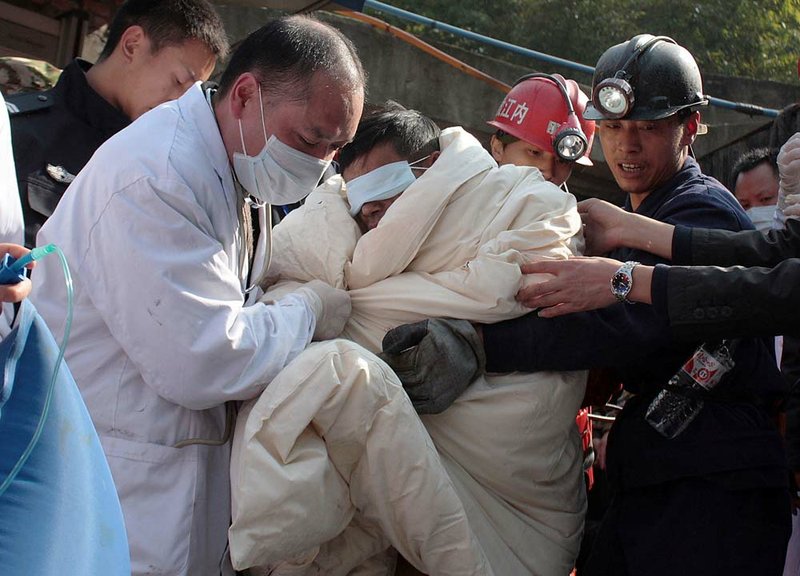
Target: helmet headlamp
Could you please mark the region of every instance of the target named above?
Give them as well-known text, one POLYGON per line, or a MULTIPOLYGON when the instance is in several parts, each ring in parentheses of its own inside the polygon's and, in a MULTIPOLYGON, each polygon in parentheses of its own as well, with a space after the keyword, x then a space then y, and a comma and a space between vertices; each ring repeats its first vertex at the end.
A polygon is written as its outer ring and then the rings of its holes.
POLYGON ((515 82, 515 86, 520 83, 531 78, 545 78, 551 81, 557 86, 563 97, 568 111, 567 120, 552 136, 552 146, 559 158, 564 161, 574 162, 580 159, 588 149, 588 140, 581 127, 573 105, 566 88, 560 79, 552 75, 543 73, 531 73, 522 77, 515 82))
POLYGON ((578 123, 577 117, 573 112, 568 118, 567 122, 554 137, 553 146, 558 156, 563 160, 571 162, 575 162, 585 154, 588 144, 585 136, 578 123))
POLYGON ((664 42, 676 44, 674 40, 665 36, 656 36, 642 35, 649 38, 635 47, 620 69, 614 75, 599 82, 593 87, 591 104, 604 118, 613 120, 626 117, 633 111, 635 99, 634 91, 631 81, 637 84, 638 67, 637 62, 649 49, 659 42, 664 42))
POLYGON ((594 106, 598 108, 604 117, 611 119, 618 119, 627 115, 633 107, 635 99, 632 87, 625 79, 617 77, 605 79, 597 85, 593 91, 592 102, 594 106))

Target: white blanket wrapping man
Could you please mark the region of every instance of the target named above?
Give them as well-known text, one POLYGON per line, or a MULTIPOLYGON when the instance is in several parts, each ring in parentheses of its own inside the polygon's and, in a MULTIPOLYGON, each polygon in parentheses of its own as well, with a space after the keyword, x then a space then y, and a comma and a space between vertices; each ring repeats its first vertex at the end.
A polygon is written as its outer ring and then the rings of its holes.
POLYGON ((519 287, 538 278, 522 275, 518 266, 528 261, 570 257, 570 243, 581 227, 573 197, 544 180, 537 169, 498 166, 477 140, 461 128, 449 128, 440 134, 441 155, 427 172, 406 189, 376 227, 363 235, 349 212, 344 182, 338 175, 330 179, 274 229, 269 300, 302 282, 318 279, 351 292, 352 316, 340 339, 310 346, 269 385, 261 397, 244 407, 237 422, 232 469, 233 522, 230 532, 231 555, 239 566, 267 565, 273 574, 391 574, 393 563, 387 549, 392 545, 416 567, 429 574, 567 575, 578 553, 586 503, 582 477, 582 451, 574 419, 584 392, 585 372, 490 375, 478 379, 446 412, 420 417, 430 438, 417 428, 418 418, 391 370, 372 353, 379 352, 384 334, 395 326, 437 316, 489 323, 523 315, 528 311, 514 300, 519 287), (450 500, 453 489, 464 509, 450 500), (474 550, 474 563, 463 551, 474 550))

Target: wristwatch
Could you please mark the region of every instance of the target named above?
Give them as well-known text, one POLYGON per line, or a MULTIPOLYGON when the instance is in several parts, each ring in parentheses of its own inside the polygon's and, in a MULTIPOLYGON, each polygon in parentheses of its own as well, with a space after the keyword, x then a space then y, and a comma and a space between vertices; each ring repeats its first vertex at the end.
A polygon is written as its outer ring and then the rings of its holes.
POLYGON ((632 273, 634 268, 641 263, 634 261, 627 261, 616 271, 612 278, 610 283, 611 287, 611 291, 618 301, 622 302, 631 303, 627 297, 633 286, 633 280, 632 273))

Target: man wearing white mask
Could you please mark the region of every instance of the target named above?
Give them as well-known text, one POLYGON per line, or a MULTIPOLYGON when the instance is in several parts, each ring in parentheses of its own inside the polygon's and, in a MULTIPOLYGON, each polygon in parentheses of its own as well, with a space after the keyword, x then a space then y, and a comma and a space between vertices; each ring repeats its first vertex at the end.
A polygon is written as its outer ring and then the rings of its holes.
MULTIPOLYGON (((233 56, 216 92, 196 84, 183 97, 154 109, 105 143, 75 180, 37 238, 39 243, 57 243, 66 255, 74 279, 74 312, 67 360, 84 397, 106 452, 124 511, 134 574, 232 574, 226 548, 230 516, 229 463, 233 402, 254 397, 312 340, 336 335, 351 312, 348 294, 319 282, 308 284, 274 302, 245 305, 246 292, 260 270, 252 270, 250 205, 297 202, 314 188, 336 151, 353 137, 363 107, 364 73, 353 46, 338 31, 315 20, 298 16, 275 20, 247 37, 233 56)), ((59 266, 49 261, 38 267, 33 301, 56 334, 63 332, 67 303, 59 266)), ((268 258, 268 240, 261 237, 255 250, 268 258)))
POLYGON ((359 137, 342 150, 339 159, 343 180, 347 182, 346 193, 351 215, 363 233, 375 228, 389 208, 410 185, 429 168, 440 154, 438 138, 441 131, 433 121, 413 110, 408 110, 396 103, 390 101, 385 104, 381 110, 364 119, 359 127, 359 137))
POLYGON ((776 205, 778 201, 779 179, 777 160, 777 151, 773 151, 767 148, 757 148, 745 152, 737 159, 732 172, 733 191, 734 195, 745 210, 757 229, 764 232, 772 228, 775 222, 776 205))

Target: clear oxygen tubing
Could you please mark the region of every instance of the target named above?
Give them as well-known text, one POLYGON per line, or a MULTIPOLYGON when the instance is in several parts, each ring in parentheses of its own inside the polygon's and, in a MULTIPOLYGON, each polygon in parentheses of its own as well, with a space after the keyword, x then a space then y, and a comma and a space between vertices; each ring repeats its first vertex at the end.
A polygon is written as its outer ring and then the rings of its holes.
POLYGON ((55 387, 55 383, 61 367, 71 328, 73 312, 73 283, 66 258, 60 248, 53 244, 34 249, 25 257, 19 259, 15 263, 22 262, 18 267, 19 271, 28 263, 52 252, 56 252, 60 260, 65 280, 67 299, 66 321, 57 359, 49 384, 42 412, 36 429, 28 445, 13 468, 0 486, 0 496, 4 493, 24 466, 33 450, 36 446, 42 433, 49 414, 55 387))

